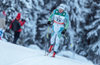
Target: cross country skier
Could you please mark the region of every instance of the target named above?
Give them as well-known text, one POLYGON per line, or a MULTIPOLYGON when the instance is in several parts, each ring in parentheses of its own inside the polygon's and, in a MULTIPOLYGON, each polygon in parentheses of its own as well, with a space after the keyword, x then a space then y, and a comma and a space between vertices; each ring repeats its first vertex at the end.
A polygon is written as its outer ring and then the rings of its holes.
POLYGON ((14 38, 13 43, 17 44, 16 43, 20 35, 21 30, 22 32, 21 25, 22 27, 25 23, 25 20, 24 19, 20 20, 21 16, 21 13, 18 13, 16 17, 11 23, 9 27, 11 29, 14 31, 14 38))
POLYGON ((54 51, 52 57, 55 57, 55 53, 56 54, 59 47, 60 41, 62 34, 65 34, 67 27, 68 29, 69 21, 69 17, 67 12, 65 12, 66 5, 62 4, 61 3, 59 7, 58 5, 58 8, 53 11, 48 20, 48 25, 50 25, 52 20, 53 20, 52 31, 53 31, 51 35, 50 43, 51 43, 49 50, 49 54, 51 52, 53 47, 54 47, 54 51), (55 46, 54 44, 55 42, 55 46))
POLYGON ((0 40, 2 40, 3 35, 5 28, 5 20, 6 14, 4 10, 1 14, 0 12, 0 40))

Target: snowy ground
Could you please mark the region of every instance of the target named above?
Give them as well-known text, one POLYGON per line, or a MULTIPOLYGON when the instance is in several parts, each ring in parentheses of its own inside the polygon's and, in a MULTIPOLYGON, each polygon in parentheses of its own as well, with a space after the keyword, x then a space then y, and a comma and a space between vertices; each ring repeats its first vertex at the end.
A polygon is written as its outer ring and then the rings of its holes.
POLYGON ((75 55, 75 58, 74 59, 70 58, 66 58, 61 56, 63 52, 59 54, 54 58, 53 58, 49 56, 44 56, 44 51, 36 48, 31 49, 29 48, 24 47, 10 43, 2 41, 0 41, 0 65, 93 65, 92 62, 88 61, 87 59, 87 62, 85 58, 85 61, 81 61, 84 60, 81 56, 75 55), (80 58, 81 59, 76 59, 76 58, 80 58))

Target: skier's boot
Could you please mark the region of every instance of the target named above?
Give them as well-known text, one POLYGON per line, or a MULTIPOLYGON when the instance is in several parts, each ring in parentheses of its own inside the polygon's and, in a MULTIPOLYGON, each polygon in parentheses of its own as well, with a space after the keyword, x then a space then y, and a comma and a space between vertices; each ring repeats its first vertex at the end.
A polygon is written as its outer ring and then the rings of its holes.
POLYGON ((55 57, 56 53, 54 50, 52 57, 55 57))
POLYGON ((51 45, 49 49, 49 53, 52 51, 53 45, 51 45))

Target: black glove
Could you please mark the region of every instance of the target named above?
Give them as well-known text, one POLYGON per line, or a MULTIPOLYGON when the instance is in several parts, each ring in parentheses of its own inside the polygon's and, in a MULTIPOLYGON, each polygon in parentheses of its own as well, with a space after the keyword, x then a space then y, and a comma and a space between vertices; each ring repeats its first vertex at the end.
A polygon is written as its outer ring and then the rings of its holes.
POLYGON ((49 20, 47 24, 50 25, 51 25, 51 22, 49 20))
POLYGON ((60 33, 65 34, 66 30, 65 28, 64 30, 60 33))
POLYGON ((21 21, 25 21, 26 23, 25 19, 21 19, 21 21))

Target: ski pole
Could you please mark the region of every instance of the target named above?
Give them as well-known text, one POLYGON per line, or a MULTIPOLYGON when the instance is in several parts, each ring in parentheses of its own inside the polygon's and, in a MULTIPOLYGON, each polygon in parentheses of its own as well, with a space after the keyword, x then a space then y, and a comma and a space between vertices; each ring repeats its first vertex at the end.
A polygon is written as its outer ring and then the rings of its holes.
MULTIPOLYGON (((48 25, 47 32, 46 38, 49 39, 49 27, 48 25)), ((48 45, 45 44, 45 56, 47 54, 46 51, 48 45)))
MULTIPOLYGON (((74 58, 75 57, 75 53, 73 49, 71 50, 73 53, 72 57, 74 58)), ((67 41, 68 39, 64 33, 63 37, 64 36, 67 41)), ((70 45, 71 49, 73 46, 73 44, 71 42, 70 45)))
POLYGON ((48 25, 47 32, 47 40, 49 37, 49 33, 48 35, 49 31, 49 27, 48 25))
POLYGON ((65 34, 63 35, 66 39, 67 41, 67 38, 65 34))
MULTIPOLYGON (((64 36, 67 41, 68 39, 64 33, 63 37, 64 36)), ((73 47, 73 44, 70 44, 71 47, 73 47)))

